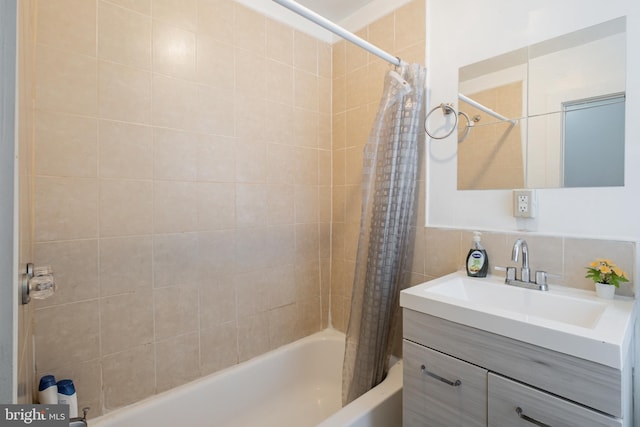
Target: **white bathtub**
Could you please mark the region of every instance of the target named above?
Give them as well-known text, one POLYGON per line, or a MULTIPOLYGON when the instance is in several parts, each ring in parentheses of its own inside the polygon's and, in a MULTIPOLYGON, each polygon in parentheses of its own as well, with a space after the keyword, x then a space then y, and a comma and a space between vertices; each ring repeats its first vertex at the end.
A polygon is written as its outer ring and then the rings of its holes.
POLYGON ((331 330, 325 330, 243 363, 89 421, 90 427, 312 427, 401 427, 402 361, 395 363, 383 383, 345 407, 341 408, 341 374, 344 349, 344 334, 331 330))

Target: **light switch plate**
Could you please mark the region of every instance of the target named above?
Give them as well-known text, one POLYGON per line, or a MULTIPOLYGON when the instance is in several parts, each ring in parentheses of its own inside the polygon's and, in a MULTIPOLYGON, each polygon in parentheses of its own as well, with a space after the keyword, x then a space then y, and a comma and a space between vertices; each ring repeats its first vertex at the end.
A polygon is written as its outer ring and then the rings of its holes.
POLYGON ((513 216, 519 218, 533 218, 536 216, 537 206, 536 195, 534 190, 514 190, 513 195, 513 216))

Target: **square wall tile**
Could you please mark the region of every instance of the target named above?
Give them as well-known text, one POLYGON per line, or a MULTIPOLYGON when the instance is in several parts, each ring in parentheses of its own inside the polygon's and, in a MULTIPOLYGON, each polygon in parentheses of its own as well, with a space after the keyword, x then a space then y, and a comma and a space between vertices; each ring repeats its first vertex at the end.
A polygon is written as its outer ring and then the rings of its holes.
POLYGON ((131 236, 133 237, 105 238, 100 240, 100 280, 101 296, 107 296, 147 289, 152 289, 152 250, 153 238, 149 236, 131 236))
POLYGON ((48 265, 52 267, 56 284, 56 291, 52 297, 36 301, 38 308, 90 299, 99 297, 98 254, 98 242, 95 238, 90 240, 77 240, 57 242, 36 243, 34 247, 34 264, 38 266, 48 265))
POLYGON ((36 50, 35 89, 35 108, 78 114, 86 116, 96 116, 98 109, 98 67, 96 58, 57 49, 39 44, 36 50))
POLYGON ((153 343, 136 347, 126 351, 103 357, 102 359, 104 406, 106 410, 113 410, 139 401, 156 393, 155 372, 155 351, 153 343))
POLYGON ((153 269, 154 287, 156 288, 186 285, 192 284, 199 278, 199 236, 195 233, 181 233, 177 234, 154 235, 153 240, 153 269))
POLYGON ((107 355, 131 349, 137 346, 152 343, 154 338, 153 298, 151 288, 139 289, 133 292, 103 298, 100 305, 101 325, 101 337, 102 355, 107 355), (135 328, 130 327, 135 324, 135 328), (123 333, 126 329, 127 333, 123 333))
POLYGON ((37 111, 35 117, 35 175, 59 176, 96 177, 98 164, 97 141, 97 120, 93 118, 87 118, 45 111, 37 111))
POLYGON ((209 374, 234 365, 238 363, 237 344, 237 330, 236 321, 222 324, 212 328, 204 329, 200 330, 200 367, 203 375, 209 374))
POLYGON ((96 2, 83 0, 37 0, 37 37, 38 43, 54 46, 77 53, 95 57, 96 53, 96 2))
POLYGON ((151 18, 134 10, 120 7, 104 1, 100 1, 98 19, 98 58, 133 67, 149 70, 151 69, 151 18))
POLYGON ((173 338, 156 344, 156 366, 157 392, 161 392, 181 385, 200 377, 200 363, 199 356, 200 352, 199 341, 199 333, 194 333, 173 338))
POLYGON ((34 195, 35 205, 35 216, 34 220, 35 234, 34 238, 36 242, 56 240, 66 240, 97 237, 98 211, 98 184, 96 179, 90 178, 71 178, 37 177, 35 181, 34 195))
POLYGON ((98 135, 99 157, 99 177, 104 178, 137 179, 153 179, 153 136, 151 127, 105 120, 100 120, 98 135))
POLYGON ((117 180, 101 180, 100 185, 100 236, 107 237, 146 234, 150 234, 153 230, 152 216, 153 202, 153 184, 149 181, 117 180))
POLYGON ((36 353, 36 365, 41 372, 52 369, 84 362, 98 358, 100 350, 99 343, 99 304, 98 299, 55 306, 35 310, 35 329, 37 333, 35 337, 36 353))
POLYGON ((104 61, 99 61, 99 110, 100 118, 147 124, 151 122, 151 72, 104 61))
POLYGON ((154 20, 153 25, 153 71, 162 74, 168 75, 174 77, 188 79, 193 79, 196 74, 196 36, 195 32, 154 20))
POLYGON ((198 287, 190 283, 190 285, 161 288, 154 289, 154 305, 155 335, 156 341, 174 337, 194 332, 198 330, 198 287))
POLYGON ((154 178, 164 180, 195 181, 197 176, 197 161, 199 137, 197 134, 156 128, 154 130, 153 154, 154 162, 154 178))

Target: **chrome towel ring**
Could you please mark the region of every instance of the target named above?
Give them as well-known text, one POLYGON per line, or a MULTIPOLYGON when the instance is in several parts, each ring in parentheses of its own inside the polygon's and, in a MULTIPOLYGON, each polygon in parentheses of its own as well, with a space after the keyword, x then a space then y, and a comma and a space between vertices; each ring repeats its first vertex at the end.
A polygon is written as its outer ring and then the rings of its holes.
POLYGON ((453 108, 452 104, 448 103, 446 104, 442 103, 429 111, 425 118, 424 128, 426 133, 433 139, 438 139, 438 140, 446 138, 451 135, 458 125, 460 114, 467 120, 463 134, 458 138, 461 143, 468 135, 471 128, 480 120, 480 116, 477 115, 472 118, 460 109, 455 116, 455 121, 450 131, 444 136, 433 136, 428 129, 428 122, 429 118, 433 112, 439 109, 442 109, 444 115, 455 113, 455 109, 453 108))
POLYGON ((452 134, 457 128, 458 122, 458 115, 453 107, 453 105, 449 103, 441 103, 441 104, 431 109, 427 114, 425 118, 424 125, 425 132, 433 139, 440 140, 446 138, 452 134), (438 109, 442 110, 443 115, 448 115, 454 113, 455 120, 453 125, 449 131, 445 135, 441 136, 436 136, 432 135, 428 129, 428 122, 431 115, 438 109))

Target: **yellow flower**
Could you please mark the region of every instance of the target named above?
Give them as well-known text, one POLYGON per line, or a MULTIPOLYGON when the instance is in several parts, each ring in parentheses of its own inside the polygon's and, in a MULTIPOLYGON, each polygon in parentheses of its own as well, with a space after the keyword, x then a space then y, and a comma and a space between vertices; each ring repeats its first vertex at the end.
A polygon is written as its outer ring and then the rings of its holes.
POLYGON ((624 277, 626 278, 626 272, 623 271, 623 270, 616 266, 612 267, 613 271, 617 276, 624 277))
POLYGON ((597 260, 592 262, 591 261, 590 266, 594 268, 598 266, 599 264, 599 260, 598 262, 597 260))
POLYGON ((601 266, 600 264, 599 271, 602 272, 603 274, 607 274, 611 273, 611 270, 608 265, 602 264, 601 266))

